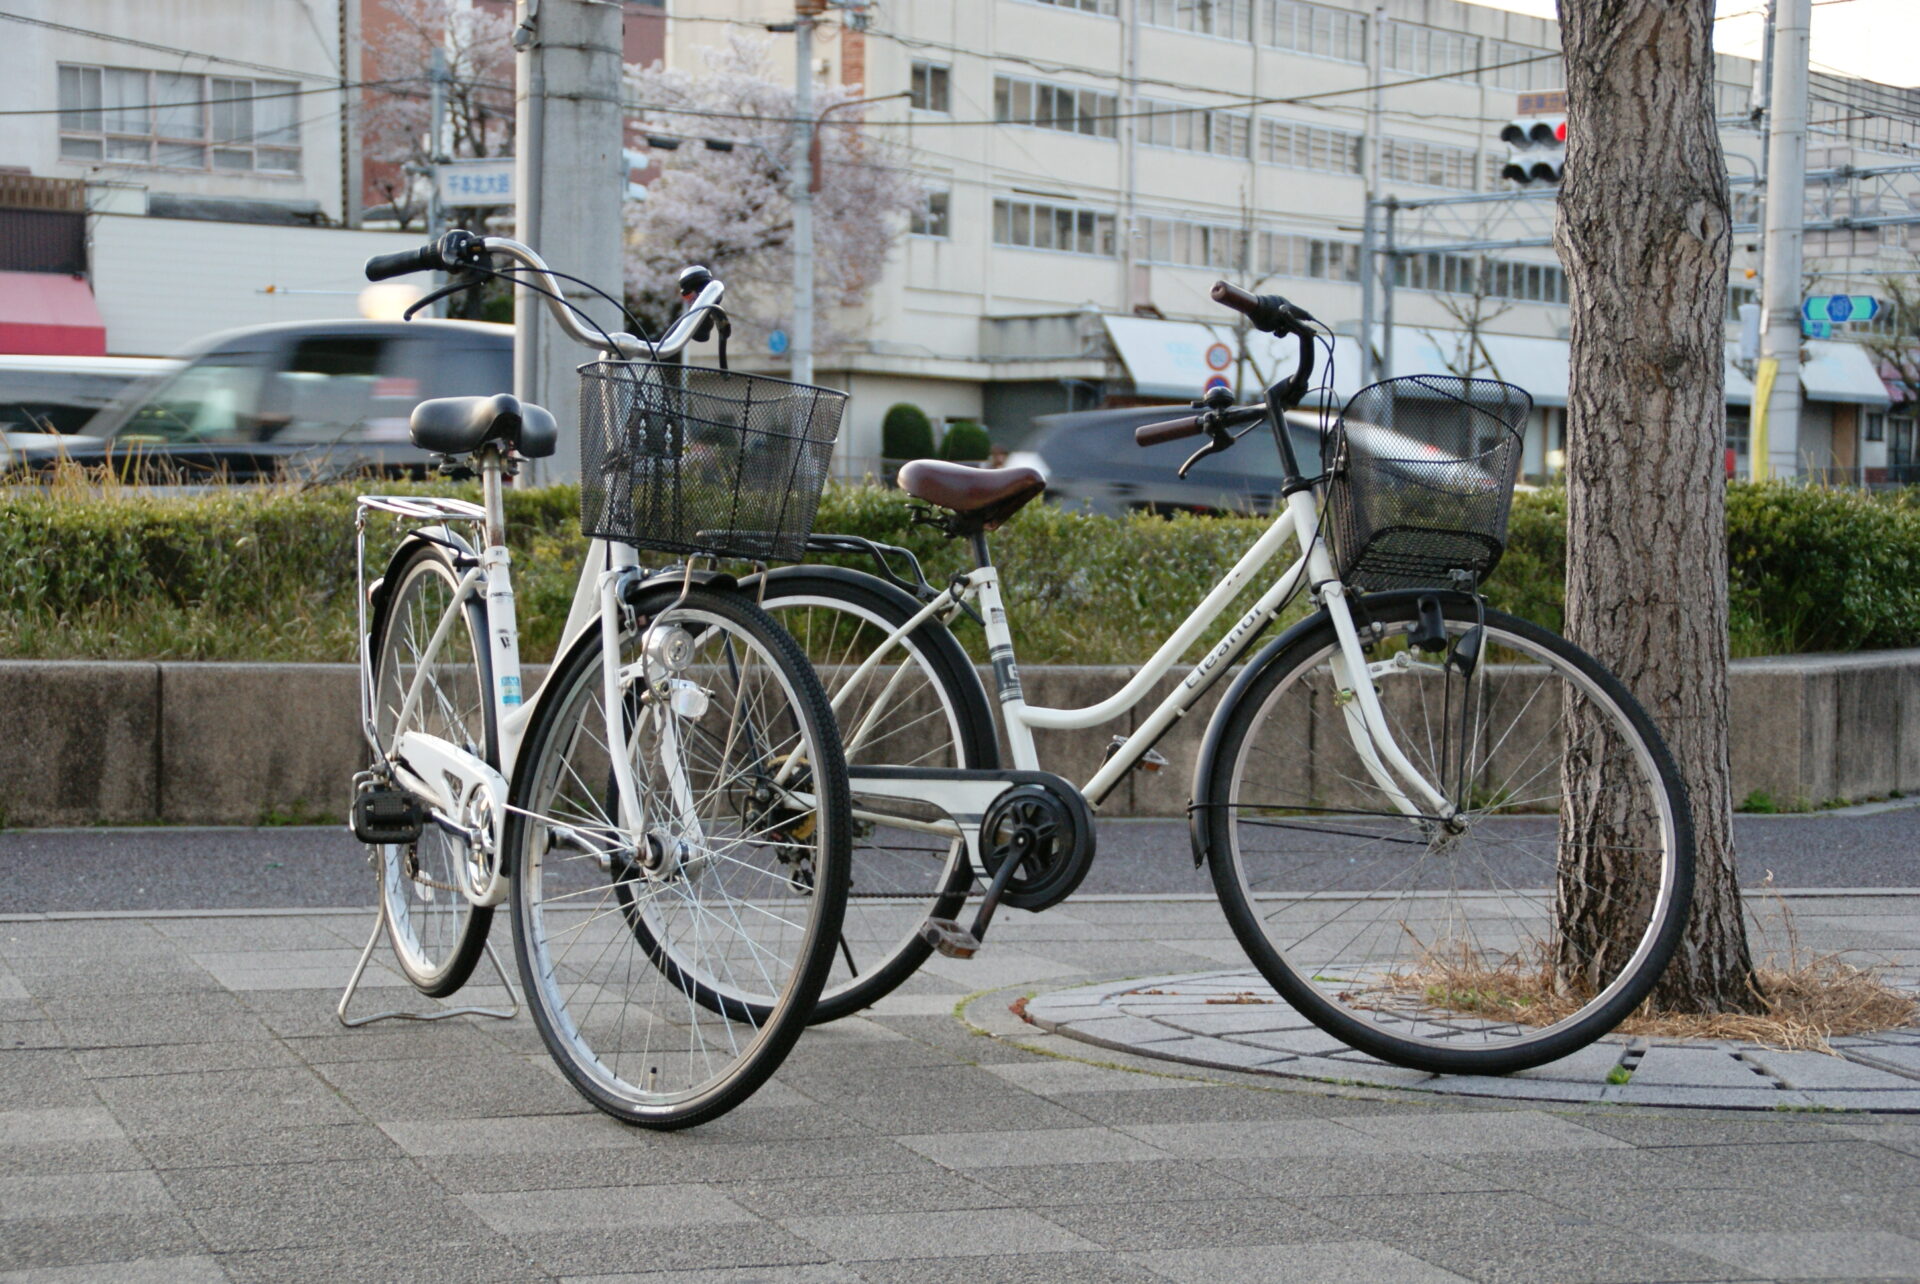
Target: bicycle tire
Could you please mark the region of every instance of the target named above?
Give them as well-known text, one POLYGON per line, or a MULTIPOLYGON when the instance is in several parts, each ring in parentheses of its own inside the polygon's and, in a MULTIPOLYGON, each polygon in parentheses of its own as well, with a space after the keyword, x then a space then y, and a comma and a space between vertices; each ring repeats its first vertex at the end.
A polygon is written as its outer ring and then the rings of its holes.
MULTIPOLYGON (((977 672, 947 626, 930 619, 900 639, 906 659, 870 673, 849 690, 860 664, 886 635, 912 620, 922 606, 912 596, 872 575, 850 569, 798 566, 775 569, 764 577, 764 592, 754 580, 742 585, 792 635, 812 662, 836 708, 847 764, 996 768, 1001 761, 993 714, 977 672), (865 717, 878 703, 883 707, 870 724, 865 717), (858 744, 848 743, 865 726, 858 744)), ((831 1021, 873 1005, 914 973, 933 953, 919 929, 928 917, 951 918, 962 907, 973 881, 963 841, 955 839, 936 852, 937 839, 870 821, 856 822, 848 911, 833 967, 814 1013, 815 1022, 831 1021)))
MULTIPOLYGON (((461 891, 465 843, 430 823, 413 845, 383 845, 375 849, 382 911, 397 961, 405 978, 424 994, 442 998, 455 992, 469 979, 485 945, 494 909, 473 905, 461 891)), ((408 654, 416 667, 460 581, 460 572, 445 549, 425 542, 416 544, 389 573, 390 590, 379 616, 374 651, 374 721, 382 742, 391 743, 411 677, 408 654)), ((484 609, 471 597, 462 611, 464 626, 449 632, 442 648, 459 648, 455 663, 437 666, 416 711, 417 729, 449 739, 498 767, 498 742, 484 609)))
POLYGON ((1461 830, 1398 815, 1353 748, 1345 710, 1354 703, 1327 669, 1338 642, 1325 612, 1293 628, 1250 665, 1219 712, 1196 777, 1206 852, 1220 903, 1250 959, 1286 1002, 1330 1034, 1382 1060, 1435 1073, 1509 1073, 1561 1058, 1611 1030, 1650 993, 1679 941, 1691 899, 1693 824, 1684 787, 1651 719, 1615 677, 1568 641, 1517 617, 1486 609, 1478 661, 1463 672, 1455 649, 1483 620, 1471 598, 1443 598, 1447 645, 1441 660, 1413 660, 1408 631, 1418 622, 1420 594, 1362 599, 1355 618, 1371 621, 1373 680, 1400 748, 1463 809, 1461 830), (1616 867, 1604 888, 1564 855, 1599 847, 1569 827, 1571 799, 1601 797, 1639 824, 1603 834, 1616 867), (1576 895, 1619 917, 1625 962, 1616 967, 1566 929, 1561 910, 1576 895), (1567 734, 1569 707, 1582 711, 1579 734, 1567 734))
POLYGON ((675 585, 641 593, 631 604, 642 625, 622 638, 622 672, 671 673, 622 694, 622 732, 644 818, 639 835, 621 822, 611 780, 600 633, 597 622, 561 661, 539 700, 515 774, 506 845, 514 877, 512 913, 522 985, 539 1031, 563 1073, 596 1107, 631 1124, 667 1130, 705 1122, 739 1105, 779 1066, 806 1024, 828 970, 844 910, 850 821, 844 768, 827 699, 793 641, 737 592, 675 585), (813 806, 796 809, 793 792, 808 789, 813 806), (642 662, 640 647, 651 637, 661 649, 642 662))

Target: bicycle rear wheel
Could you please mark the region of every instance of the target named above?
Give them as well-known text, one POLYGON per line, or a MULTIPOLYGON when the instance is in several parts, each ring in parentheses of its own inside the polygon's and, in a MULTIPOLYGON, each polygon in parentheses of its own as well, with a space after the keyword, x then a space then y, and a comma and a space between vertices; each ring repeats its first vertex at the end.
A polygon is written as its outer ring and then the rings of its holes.
POLYGON ((1445 649, 1428 655, 1409 647, 1419 601, 1411 595, 1366 600, 1359 609, 1379 630, 1367 652, 1372 680, 1399 749, 1460 809, 1456 820, 1406 817, 1362 762, 1348 725, 1356 704, 1331 667, 1340 650, 1324 612, 1255 664, 1226 710, 1200 785, 1212 875, 1226 915, 1255 965, 1294 1009, 1351 1045, 1388 1061, 1438 1073, 1506 1073, 1560 1058, 1612 1029, 1651 991, 1680 937, 1692 893, 1692 823, 1683 785, 1651 721, 1618 680, 1568 641, 1518 618, 1488 609, 1482 623, 1470 598, 1445 598, 1445 649))
MULTIPOLYGON (((442 738, 495 765, 499 764, 484 613, 479 601, 469 597, 435 653, 428 655, 430 643, 456 595, 461 574, 441 547, 421 543, 393 573, 374 648, 374 724, 382 744, 391 745, 399 732, 409 730, 442 738), (421 694, 407 713, 407 696, 418 679, 421 694)), ((374 848, 381 885, 381 907, 402 973, 424 994, 441 998, 459 989, 473 973, 493 918, 493 908, 474 906, 461 891, 468 852, 466 843, 430 822, 415 843, 374 848)))
MULTIPOLYGON (((944 625, 931 619, 903 637, 897 647, 863 675, 861 667, 892 631, 908 622, 920 608, 913 598, 874 577, 851 571, 803 566, 778 569, 768 574, 760 604, 800 643, 833 702, 848 765, 992 768, 1000 763, 995 724, 983 689, 963 650, 944 625)), ((888 823, 902 808, 891 800, 881 814, 856 812, 848 908, 832 969, 814 1013, 815 1022, 830 1021, 869 1006, 896 988, 928 958, 932 951, 919 930, 928 917, 950 918, 958 912, 973 881, 963 841, 888 823)))
POLYGON ((679 1128, 715 1117, 743 1101, 776 1069, 807 1022, 832 958, 845 903, 849 832, 845 772, 826 699, 792 641, 738 593, 665 587, 633 603, 641 627, 622 638, 619 701, 611 738, 598 627, 568 655, 542 694, 516 772, 506 843, 514 874, 513 917, 522 983, 541 1033, 564 1073, 597 1107, 632 1124, 679 1128), (633 773, 638 815, 622 816, 613 765, 618 753, 633 773))

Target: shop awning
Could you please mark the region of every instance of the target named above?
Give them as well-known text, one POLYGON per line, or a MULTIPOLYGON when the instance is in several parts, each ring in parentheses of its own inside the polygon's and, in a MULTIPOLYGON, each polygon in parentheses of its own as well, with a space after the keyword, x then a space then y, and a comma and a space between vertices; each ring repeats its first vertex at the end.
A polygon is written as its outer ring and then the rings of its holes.
MULTIPOLYGON (((1135 396, 1185 401, 1199 397, 1212 377, 1219 376, 1232 383, 1239 357, 1238 341, 1231 326, 1113 315, 1102 316, 1110 340, 1134 384, 1135 396)), ((1271 382, 1293 371, 1297 358, 1296 341, 1255 333, 1248 335, 1249 379, 1271 382)), ((1343 401, 1359 389, 1359 344, 1350 338, 1336 338, 1333 358, 1335 396, 1343 401)), ((1318 351, 1315 384, 1325 376, 1326 350, 1318 351)))
POLYGON ((1565 340, 1484 333, 1471 353, 1466 332, 1437 329, 1395 327, 1392 375, 1471 373, 1474 377, 1497 379, 1518 386, 1530 394, 1537 406, 1566 406, 1570 376, 1569 347, 1565 340))
POLYGON ((0 352, 27 355, 103 356, 106 351, 105 325, 87 281, 81 277, 50 273, 0 272, 0 352))
POLYGON ((1879 409, 1886 409, 1892 403, 1872 355, 1863 344, 1818 340, 1805 343, 1806 359, 1801 366, 1800 377, 1805 396, 1810 400, 1860 404, 1879 409))

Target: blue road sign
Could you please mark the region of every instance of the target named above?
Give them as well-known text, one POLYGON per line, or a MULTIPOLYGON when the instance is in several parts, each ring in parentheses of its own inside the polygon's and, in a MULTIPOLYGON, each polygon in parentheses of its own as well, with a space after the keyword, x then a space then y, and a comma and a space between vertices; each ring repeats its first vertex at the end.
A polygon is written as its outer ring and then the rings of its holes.
POLYGON ((1208 379, 1204 386, 1207 391, 1215 388, 1230 388, 1230 382, 1224 375, 1216 374, 1208 379))
POLYGON ((1816 339, 1829 339, 1834 332, 1834 323, 1823 320, 1819 321, 1807 320, 1803 318, 1802 327, 1804 337, 1816 339))
POLYGON ((1809 322, 1847 323, 1853 321, 1872 321, 1880 312, 1880 301, 1873 296, 1853 295, 1829 295, 1825 296, 1809 296, 1803 303, 1803 318, 1809 322))
POLYGON ((773 355, 778 356, 783 354, 788 350, 790 343, 789 337, 785 331, 776 329, 770 333, 767 340, 769 352, 773 355))

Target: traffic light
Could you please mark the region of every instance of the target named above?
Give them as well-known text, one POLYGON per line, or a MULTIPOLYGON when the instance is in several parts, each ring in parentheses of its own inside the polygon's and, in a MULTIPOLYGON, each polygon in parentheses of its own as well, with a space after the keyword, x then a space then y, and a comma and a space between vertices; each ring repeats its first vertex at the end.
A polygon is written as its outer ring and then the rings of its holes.
POLYGON ((1564 164, 1567 123, 1564 115, 1515 118, 1500 131, 1500 138, 1508 145, 1509 155, 1501 177, 1524 186, 1534 183, 1556 184, 1560 182, 1564 164))

